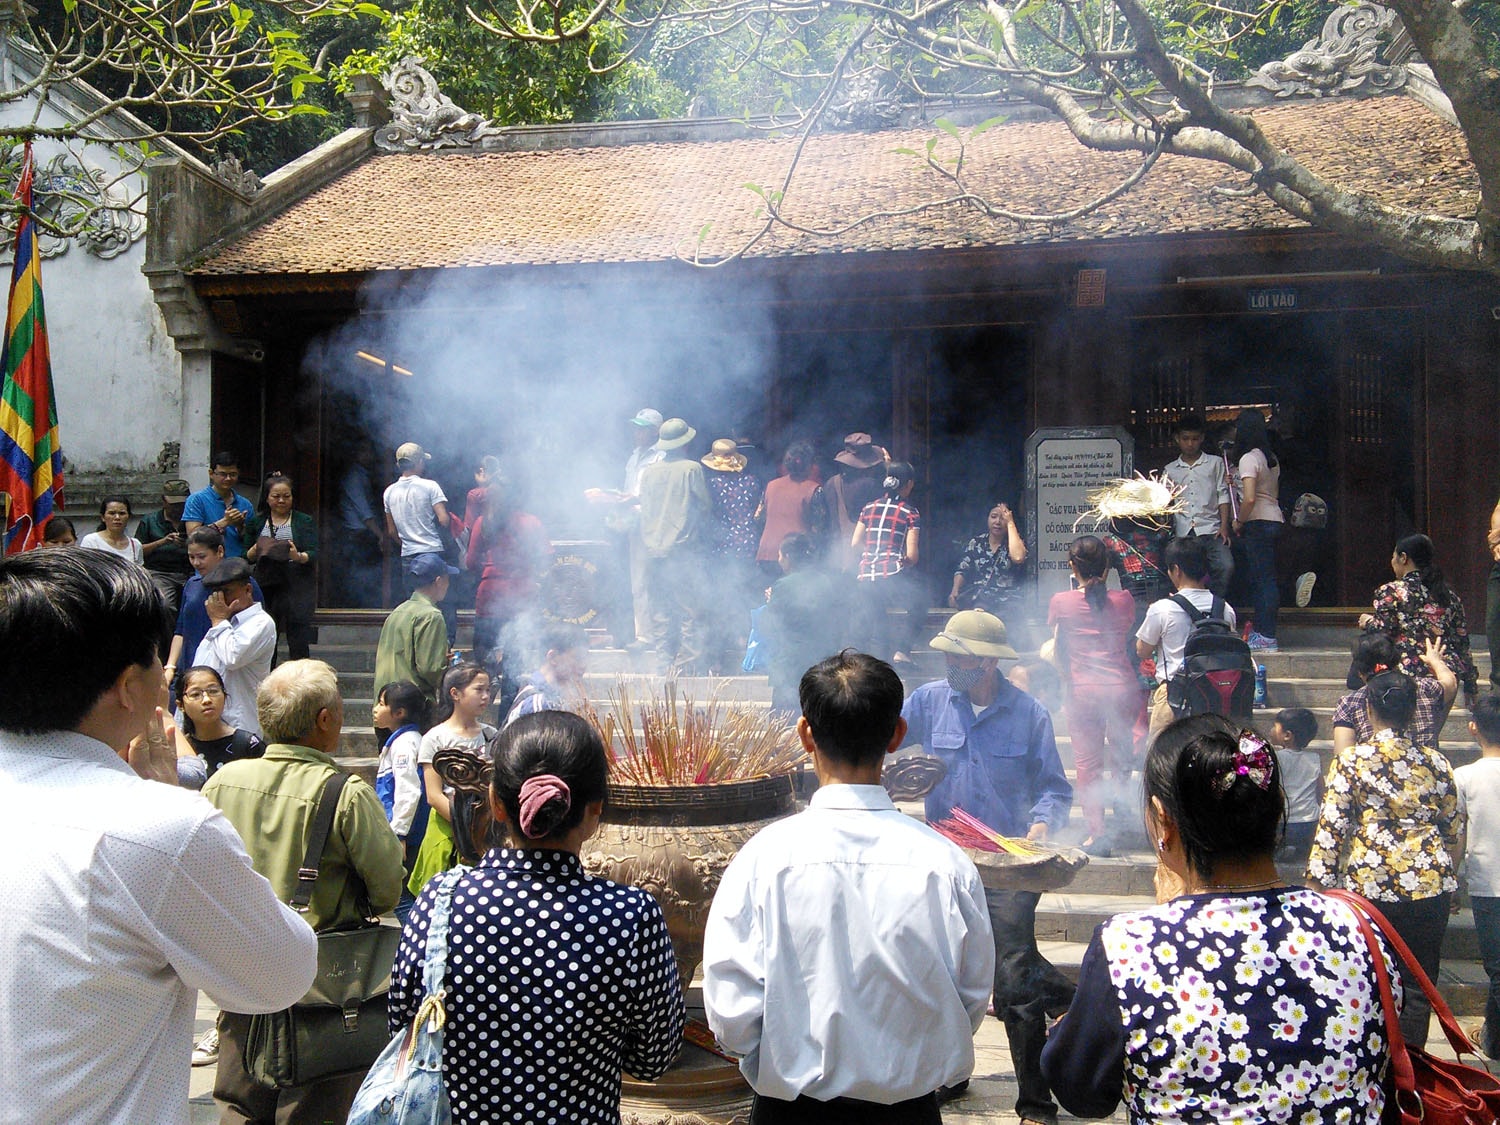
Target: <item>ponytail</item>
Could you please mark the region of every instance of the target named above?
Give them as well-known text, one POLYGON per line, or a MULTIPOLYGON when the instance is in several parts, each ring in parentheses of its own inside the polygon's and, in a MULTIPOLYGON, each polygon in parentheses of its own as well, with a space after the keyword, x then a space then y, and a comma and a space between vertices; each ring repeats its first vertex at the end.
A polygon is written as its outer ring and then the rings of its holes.
POLYGON ((1396 554, 1406 555, 1416 567, 1416 572, 1432 600, 1444 606, 1455 605, 1456 596, 1448 584, 1441 570, 1435 563, 1435 548, 1429 537, 1422 534, 1404 536, 1394 547, 1396 554))
POLYGON ((1068 559, 1081 583, 1087 603, 1096 615, 1103 613, 1108 603, 1108 592, 1105 582, 1108 565, 1108 551, 1102 540, 1095 536, 1087 535, 1075 539, 1068 547, 1068 559))

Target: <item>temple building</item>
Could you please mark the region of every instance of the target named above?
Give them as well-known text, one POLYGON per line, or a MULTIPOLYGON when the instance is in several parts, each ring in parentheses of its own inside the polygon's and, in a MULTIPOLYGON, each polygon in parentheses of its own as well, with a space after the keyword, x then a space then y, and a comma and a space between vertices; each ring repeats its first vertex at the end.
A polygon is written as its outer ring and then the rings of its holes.
MULTIPOLYGON (((1076 219, 1065 216, 1130 177, 1138 158, 1083 149, 1058 121, 1016 106, 992 129, 902 119, 879 129, 814 132, 804 143, 736 121, 698 120, 497 129, 446 101, 418 65, 355 93, 360 123, 249 190, 182 158, 151 166, 147 274, 182 356, 186 392, 208 403, 208 424, 182 436, 182 466, 197 484, 213 448, 237 449, 247 481, 276 468, 298 480, 298 507, 319 514, 325 541, 338 536, 338 486, 359 445, 420 441, 456 506, 480 455, 499 454, 556 539, 596 539, 598 517, 581 498, 588 486, 616 487, 629 444, 627 420, 645 405, 690 421, 704 447, 717 436, 749 437, 774 459, 796 437, 831 455, 847 432, 862 431, 916 465, 933 589, 995 500, 1020 508, 1034 537, 1037 513, 1025 510, 1027 437, 1040 428, 1119 426, 1131 435, 1135 469, 1154 470, 1173 457, 1172 422, 1189 409, 1225 423, 1246 405, 1266 410, 1281 440, 1284 507, 1305 491, 1327 500, 1329 527, 1310 548, 1320 575, 1316 605, 1365 606, 1401 533, 1426 530, 1463 599, 1478 608, 1489 563, 1482 537, 1494 499, 1500 280, 1420 266, 1293 219, 1219 165, 1167 156, 1136 186, 1076 219), (961 191, 1046 222, 1015 222, 948 199, 961 191)), ((1461 215, 1477 202, 1477 181, 1452 114, 1416 66, 1409 81, 1382 96, 1301 99, 1252 88, 1236 93, 1272 138, 1323 174, 1395 205, 1461 215)))

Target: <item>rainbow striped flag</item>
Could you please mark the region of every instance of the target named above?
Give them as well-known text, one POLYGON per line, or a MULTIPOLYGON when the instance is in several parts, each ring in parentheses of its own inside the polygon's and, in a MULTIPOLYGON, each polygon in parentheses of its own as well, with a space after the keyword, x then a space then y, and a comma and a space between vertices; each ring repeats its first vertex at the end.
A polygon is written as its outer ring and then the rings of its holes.
POLYGON ((0 507, 4 511, 3 554, 16 554, 40 543, 44 527, 55 511, 63 509, 62 457, 44 311, 40 269, 40 255, 32 213, 33 161, 30 142, 26 143, 17 198, 22 210, 15 237, 14 260, 5 327, 3 354, 3 383, 0 387, 0 507))

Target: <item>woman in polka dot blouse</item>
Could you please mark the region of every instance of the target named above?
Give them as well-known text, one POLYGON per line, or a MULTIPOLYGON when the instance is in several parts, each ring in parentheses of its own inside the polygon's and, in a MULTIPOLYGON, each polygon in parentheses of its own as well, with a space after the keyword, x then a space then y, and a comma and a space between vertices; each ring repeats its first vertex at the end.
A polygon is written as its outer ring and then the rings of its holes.
MULTIPOLYGON (((678 1054, 685 1022, 684 1000, 664 919, 658 903, 645 891, 585 875, 577 853, 598 828, 607 786, 606 751, 592 727, 575 714, 548 711, 522 717, 505 729, 493 744, 492 808, 508 829, 514 846, 491 849, 453 891, 446 977, 448 1021, 444 1032, 444 1079, 455 1125, 528 1125, 551 1121, 580 1125, 619 1125, 621 1070, 651 1080, 665 1072, 678 1054)), ((410 1023, 423 998, 422 964, 434 887, 430 883, 409 915, 391 982, 389 1016, 392 1033, 410 1023)))

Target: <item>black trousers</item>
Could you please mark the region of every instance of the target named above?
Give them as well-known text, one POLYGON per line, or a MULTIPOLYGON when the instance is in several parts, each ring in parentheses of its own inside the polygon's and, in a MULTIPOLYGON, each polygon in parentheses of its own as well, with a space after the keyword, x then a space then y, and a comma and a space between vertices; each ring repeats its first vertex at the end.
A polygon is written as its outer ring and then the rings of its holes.
POLYGON ((1004 1024, 1018 1084, 1017 1115, 1025 1120, 1056 1122, 1058 1113, 1040 1064, 1041 1049, 1045 1043, 1048 1018, 1064 1013, 1073 1001, 1074 985, 1040 954, 1035 937, 1035 914, 1040 896, 1035 892, 986 889, 986 900, 993 931, 996 955, 993 1003, 995 1014, 1004 1024))
POLYGON ((803 1096, 792 1102, 755 1095, 749 1125, 940 1125, 941 1117, 935 1092, 913 1099, 888 1105, 848 1098, 822 1101, 803 1096))
MULTIPOLYGON (((1430 898, 1397 902, 1375 901, 1375 905, 1410 948, 1425 974, 1435 982, 1438 974, 1442 943, 1449 921, 1450 893, 1446 892, 1430 898)), ((1400 1023, 1402 1034, 1408 1044, 1414 1046, 1426 1046, 1430 1016, 1430 1005, 1418 987, 1403 969, 1401 973, 1404 997, 1400 1023)))

